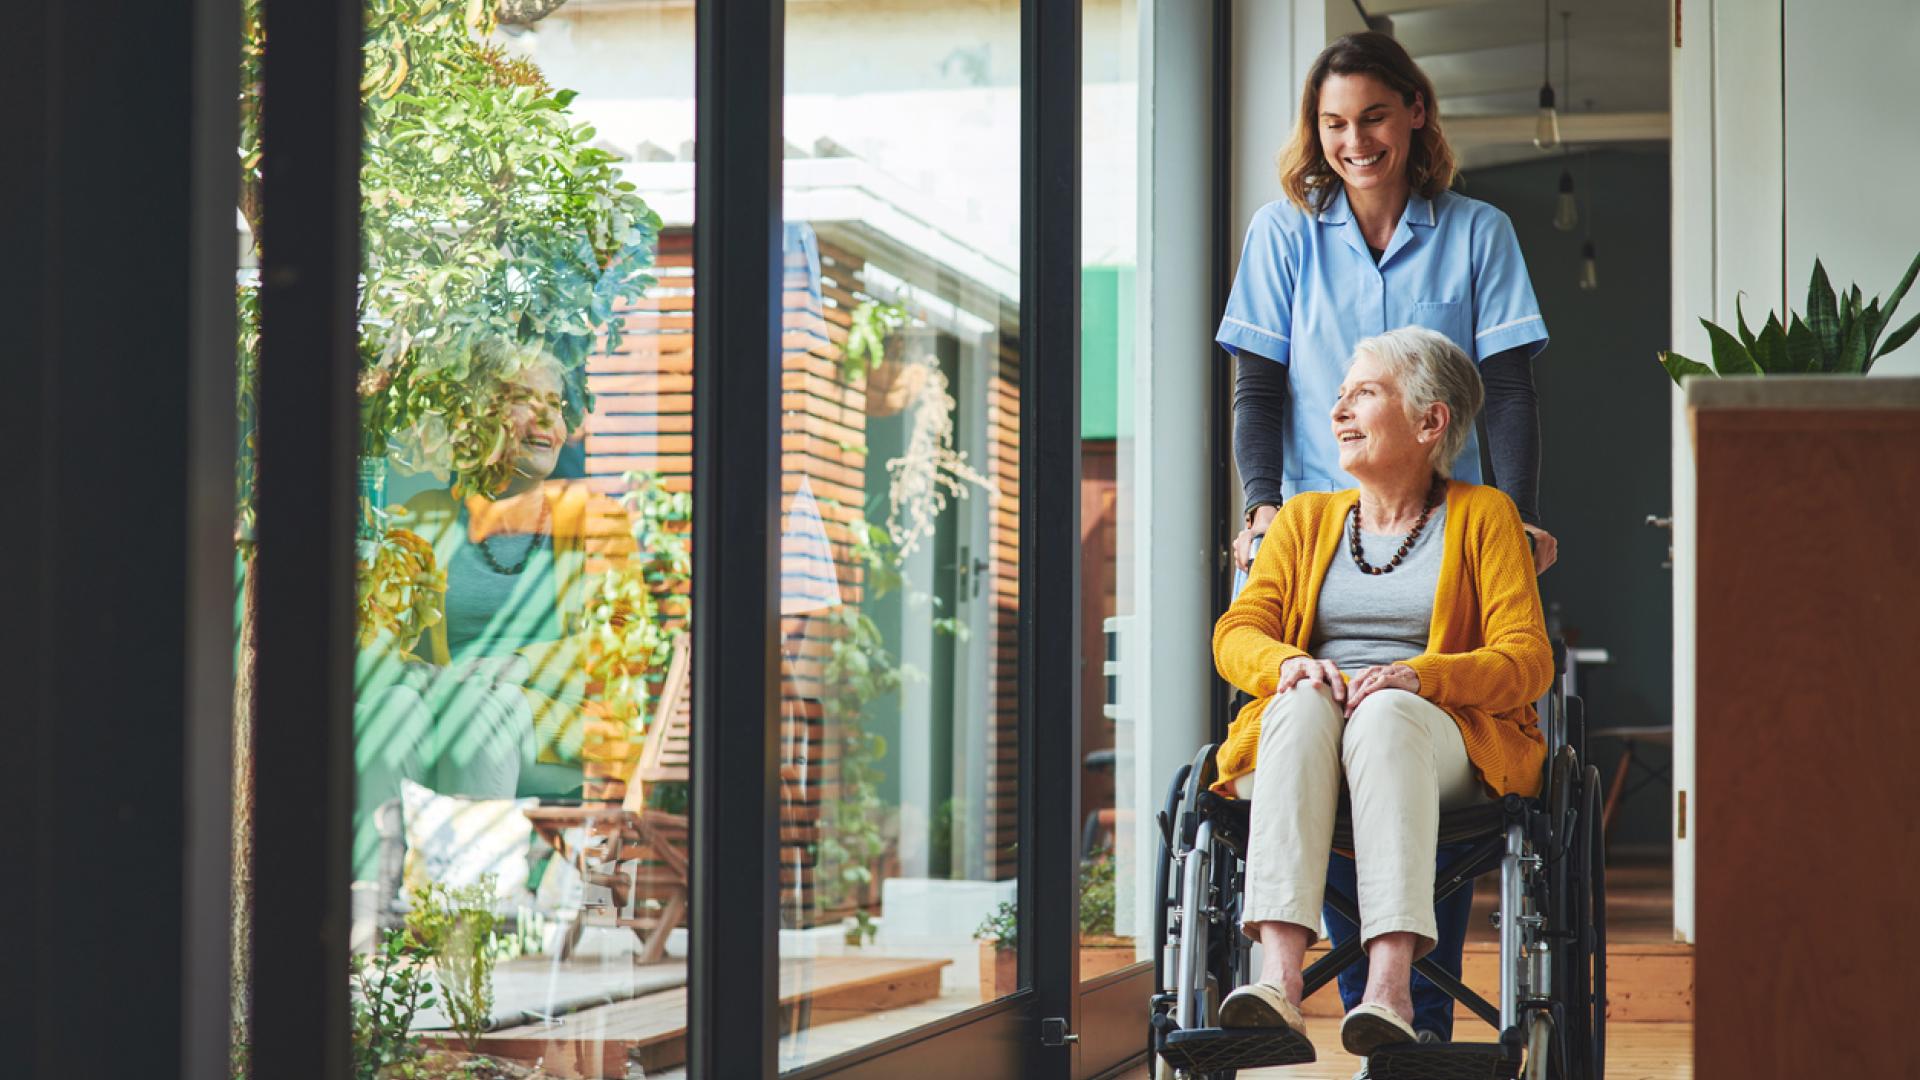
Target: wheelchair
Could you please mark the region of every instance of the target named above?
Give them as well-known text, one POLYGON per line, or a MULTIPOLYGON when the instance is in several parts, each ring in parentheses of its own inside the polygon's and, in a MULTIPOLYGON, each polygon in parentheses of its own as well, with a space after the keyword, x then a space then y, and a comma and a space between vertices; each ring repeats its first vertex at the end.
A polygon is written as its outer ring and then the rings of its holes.
MULTIPOLYGON (((1565 645, 1554 640, 1554 685, 1537 706, 1548 749, 1541 794, 1530 799, 1510 794, 1494 802, 1441 814, 1439 849, 1459 852, 1436 874, 1435 903, 1498 867, 1499 999, 1497 1007, 1425 958, 1413 967, 1492 1028, 1497 1038, 1488 1043, 1411 1043, 1379 1047, 1367 1061, 1371 1080, 1602 1080, 1604 1075, 1606 990, 1604 845, 1601 830, 1604 785, 1586 755, 1583 703, 1564 692, 1565 645)), ((1175 773, 1157 819, 1160 835, 1155 897, 1155 989, 1150 1001, 1149 1047, 1156 1080, 1232 1080, 1238 1069, 1305 1063, 1296 1040, 1261 1029, 1223 1029, 1216 1024, 1219 1001, 1250 979, 1250 941, 1240 930, 1250 803, 1214 793, 1216 745, 1209 744, 1175 773)), ((1304 971, 1304 996, 1312 996, 1362 957, 1358 934, 1304 971)), ((1352 924, 1361 924, 1356 899, 1328 885, 1326 902, 1352 924)), ((1353 851, 1351 822, 1344 795, 1332 847, 1353 851)))

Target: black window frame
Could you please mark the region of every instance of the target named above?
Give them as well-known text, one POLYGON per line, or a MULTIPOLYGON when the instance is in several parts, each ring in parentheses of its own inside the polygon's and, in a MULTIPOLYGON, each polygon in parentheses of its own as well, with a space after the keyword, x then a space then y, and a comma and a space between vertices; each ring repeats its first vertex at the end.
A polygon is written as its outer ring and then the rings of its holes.
MULTIPOLYGON (((258 703, 264 723, 256 738, 254 1064, 260 1075, 347 1075, 346 957, 352 767, 351 680, 354 298, 358 253, 360 3, 355 0, 267 3, 266 155, 261 446, 272 477, 259 491, 258 703)), ((777 752, 769 717, 777 713, 778 355, 784 0, 698 2, 696 260, 702 280, 720 282, 696 306, 696 426, 695 813, 689 1054, 693 1076, 774 1076, 777 1040, 777 752)), ((1013 995, 786 1075, 798 1078, 1104 1075, 1066 1035, 1123 1030, 1131 1008, 1144 1017, 1141 968, 1080 985, 1077 956, 1079 727, 1045 718, 1078 716, 1079 680, 1039 676, 1078 665, 1080 320, 1081 2, 1028 0, 1021 5, 1021 642, 1020 895, 1022 988, 1013 995)), ((198 49, 179 60, 212 97, 230 101, 237 84, 237 0, 197 0, 198 49)), ((1216 517, 1225 522, 1224 365, 1215 365, 1216 517)), ((200 315, 228 310, 231 282, 204 272, 194 279, 200 315)), ((1225 63, 1217 64, 1215 174, 1225 184, 1225 63)), ((1214 0, 1218 54, 1224 60, 1227 0, 1214 0)), ((202 108, 197 122, 231 125, 230 108, 202 108)), ((202 176, 196 200, 232 193, 202 176)), ((220 472, 200 482, 231 483, 230 461, 220 472)))

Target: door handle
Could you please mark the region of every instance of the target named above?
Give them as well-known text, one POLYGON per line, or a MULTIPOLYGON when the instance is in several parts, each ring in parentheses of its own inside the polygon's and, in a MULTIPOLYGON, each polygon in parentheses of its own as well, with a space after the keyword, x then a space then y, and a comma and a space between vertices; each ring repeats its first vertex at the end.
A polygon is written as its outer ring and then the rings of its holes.
POLYGON ((1673 565, 1673 548, 1671 540, 1672 525, 1673 521, 1671 515, 1665 517, 1650 514, 1645 517, 1645 524, 1650 527, 1668 530, 1669 534, 1669 544, 1666 558, 1661 565, 1663 569, 1671 569, 1673 565))

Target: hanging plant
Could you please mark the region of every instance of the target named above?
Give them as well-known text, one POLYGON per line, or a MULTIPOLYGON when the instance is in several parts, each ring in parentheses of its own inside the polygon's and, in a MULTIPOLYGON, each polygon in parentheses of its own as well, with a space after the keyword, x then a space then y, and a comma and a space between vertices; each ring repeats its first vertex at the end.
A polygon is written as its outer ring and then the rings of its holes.
POLYGON ((969 464, 965 452, 955 449, 953 416, 957 404, 948 390, 948 379, 938 368, 928 363, 914 365, 922 369, 908 441, 903 454, 885 463, 890 480, 887 528, 903 557, 915 551, 922 539, 932 534, 939 514, 946 508, 949 498, 968 498, 970 484, 986 492, 991 504, 997 504, 998 493, 991 480, 969 464))
POLYGON ((896 304, 867 300, 858 305, 851 314, 847 340, 842 350, 840 366, 843 380, 851 384, 889 359, 889 342, 895 332, 909 325, 911 321, 903 308, 896 304))

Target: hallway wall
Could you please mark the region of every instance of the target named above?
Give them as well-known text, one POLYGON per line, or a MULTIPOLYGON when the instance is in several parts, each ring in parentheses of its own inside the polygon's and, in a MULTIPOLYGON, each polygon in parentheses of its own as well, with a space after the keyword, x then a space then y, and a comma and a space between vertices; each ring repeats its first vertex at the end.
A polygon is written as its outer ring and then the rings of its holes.
MULTIPOLYGON (((1541 579, 1542 600, 1558 609, 1570 644, 1608 648, 1613 664, 1582 673, 1590 726, 1663 725, 1671 721, 1672 649, 1672 582, 1665 568, 1668 534, 1644 525, 1646 515, 1670 513, 1668 380, 1655 359, 1669 333, 1669 155, 1659 151, 1606 150, 1472 171, 1457 190, 1498 206, 1512 218, 1552 341, 1534 366, 1543 427, 1541 506, 1545 526, 1561 541, 1560 562, 1541 579), (1585 221, 1570 234, 1551 225, 1563 163, 1571 164, 1585 217, 1590 197, 1601 285, 1594 293, 1577 288, 1585 221)), ((1622 807, 1612 842, 1665 851, 1670 842, 1667 796, 1650 789, 1622 807)), ((1618 743, 1594 743, 1594 757, 1607 777, 1618 758, 1618 743)), ((1667 751, 1656 746, 1641 759, 1666 763, 1667 751)))

